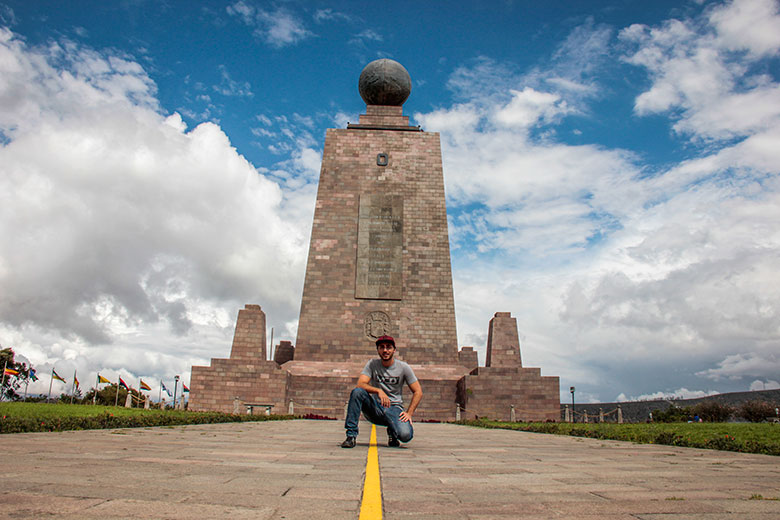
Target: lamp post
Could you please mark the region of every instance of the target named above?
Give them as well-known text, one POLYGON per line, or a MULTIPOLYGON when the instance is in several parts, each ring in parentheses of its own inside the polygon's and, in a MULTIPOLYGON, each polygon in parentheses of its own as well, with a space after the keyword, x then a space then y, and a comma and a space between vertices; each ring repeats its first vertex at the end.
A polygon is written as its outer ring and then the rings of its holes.
POLYGON ((576 422, 575 407, 575 396, 574 398, 575 391, 575 387, 571 385, 570 390, 572 397, 572 422, 574 423, 576 422))
POLYGON ((175 382, 173 398, 173 408, 175 411, 176 407, 176 400, 177 388, 180 377, 181 376, 177 375, 175 377, 175 382))

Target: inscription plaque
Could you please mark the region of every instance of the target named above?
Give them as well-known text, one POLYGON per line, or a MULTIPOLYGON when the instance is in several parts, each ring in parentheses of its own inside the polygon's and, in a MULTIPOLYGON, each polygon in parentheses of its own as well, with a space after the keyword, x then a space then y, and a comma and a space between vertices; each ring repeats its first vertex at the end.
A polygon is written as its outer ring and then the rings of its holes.
POLYGON ((402 260, 403 238, 403 198, 399 195, 361 194, 359 205, 355 298, 365 299, 381 299, 398 300, 402 299, 402 260))

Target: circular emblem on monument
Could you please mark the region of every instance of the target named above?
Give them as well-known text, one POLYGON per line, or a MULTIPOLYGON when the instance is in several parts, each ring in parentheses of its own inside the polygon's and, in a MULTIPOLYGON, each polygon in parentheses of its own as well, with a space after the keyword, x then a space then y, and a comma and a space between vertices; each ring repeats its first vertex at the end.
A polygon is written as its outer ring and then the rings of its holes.
POLYGON ((375 340, 384 335, 389 335, 390 329, 390 319, 387 314, 381 311, 374 311, 367 314, 365 318, 365 335, 372 340, 375 340))

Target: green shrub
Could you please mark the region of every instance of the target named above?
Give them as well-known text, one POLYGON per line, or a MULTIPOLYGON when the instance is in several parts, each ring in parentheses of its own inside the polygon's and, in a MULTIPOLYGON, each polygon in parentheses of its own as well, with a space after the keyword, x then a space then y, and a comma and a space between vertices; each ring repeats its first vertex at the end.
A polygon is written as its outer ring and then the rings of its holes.
POLYGON ((762 422, 771 417, 775 417, 775 408, 770 403, 760 400, 753 400, 745 402, 741 405, 738 412, 738 416, 750 422, 762 422))
POLYGON ((698 415, 703 421, 710 422, 726 422, 735 412, 734 408, 728 405, 716 402, 717 401, 704 401, 694 406, 691 411, 694 415, 698 415))
POLYGON ((679 422, 686 422, 692 419, 693 415, 690 407, 678 407, 673 405, 665 410, 659 410, 653 411, 653 421, 656 422, 668 423, 679 422))
POLYGON ((0 433, 50 432, 57 431, 161 426, 203 424, 291 419, 291 416, 270 415, 272 416, 242 414, 238 415, 216 412, 184 412, 158 411, 145 413, 138 413, 130 415, 115 415, 109 412, 105 412, 98 415, 78 416, 79 415, 42 417, 28 416, 4 416, 0 418, 0 433))

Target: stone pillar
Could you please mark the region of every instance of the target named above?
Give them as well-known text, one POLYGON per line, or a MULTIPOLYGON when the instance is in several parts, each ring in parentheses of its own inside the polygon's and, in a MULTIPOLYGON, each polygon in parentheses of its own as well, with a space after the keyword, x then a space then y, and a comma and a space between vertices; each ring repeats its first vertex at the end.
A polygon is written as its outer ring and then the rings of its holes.
POLYGON ((583 423, 588 423, 589 421, 588 415, 587 411, 583 411, 582 415, 583 417, 583 423))
POLYGON ((461 419, 461 409, 460 405, 457 405, 456 408, 456 421, 460 421, 461 419))
POLYGON ((150 409, 150 401, 149 397, 146 397, 144 400, 144 409, 150 409))
POLYGON ((620 405, 618 405, 617 410, 617 416, 618 424, 623 424, 623 422, 622 409, 620 405))
POLYGON ((238 395, 234 398, 233 405, 233 414, 240 414, 241 401, 238 395))
POLYGON ((599 423, 604 423, 604 415, 603 408, 599 408, 599 423))
POLYGON ((266 319, 265 314, 259 305, 247 304, 244 309, 240 310, 238 315, 230 358, 235 360, 236 358, 266 361, 266 319))
POLYGON ((510 405, 510 421, 512 422, 516 422, 516 414, 514 405, 510 405))
POLYGON ((129 390, 127 393, 127 395, 124 407, 125 406, 127 408, 131 408, 132 406, 132 394, 129 390))
POLYGON ((512 317, 510 312, 496 312, 494 316, 490 321, 487 344, 486 367, 514 367, 518 368, 522 366, 520 349, 516 319, 512 317))
POLYGON ((294 405, 292 400, 289 401, 288 410, 288 414, 290 415, 294 415, 294 405))
POLYGON ((564 415, 564 422, 569 423, 571 422, 571 417, 570 410, 568 405, 565 406, 564 415))

